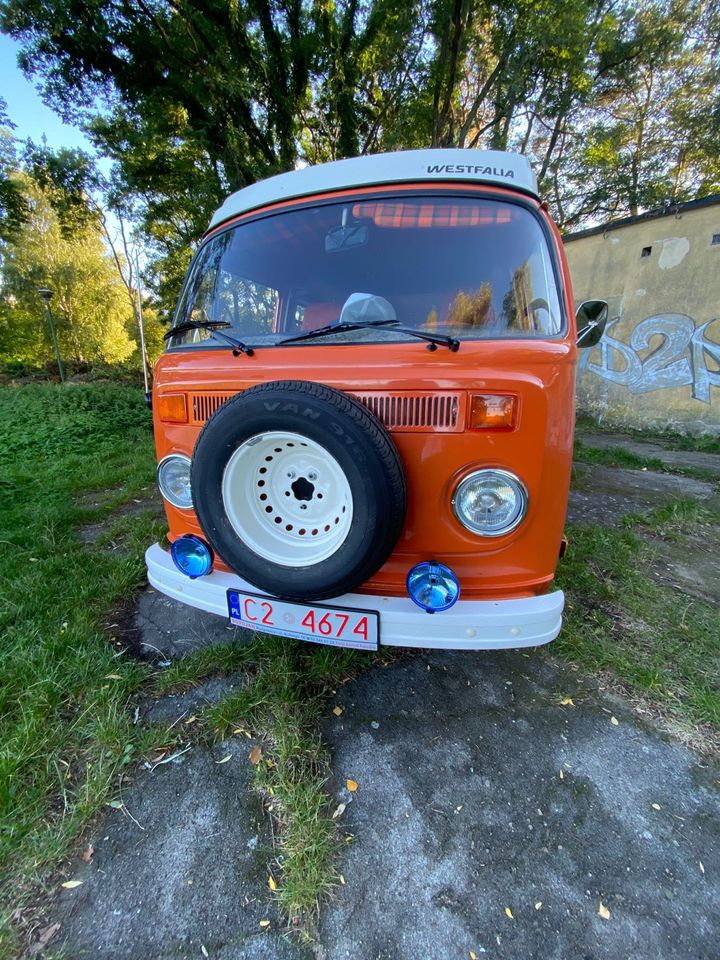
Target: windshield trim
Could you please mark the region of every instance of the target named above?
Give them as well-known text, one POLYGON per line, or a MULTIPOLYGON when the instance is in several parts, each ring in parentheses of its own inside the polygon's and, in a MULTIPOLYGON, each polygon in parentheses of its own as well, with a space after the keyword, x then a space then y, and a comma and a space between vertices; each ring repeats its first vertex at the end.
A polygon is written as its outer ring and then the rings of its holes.
MULTIPOLYGON (((490 188, 486 185, 476 186, 452 184, 447 185, 431 184, 429 189, 417 187, 403 189, 402 185, 386 196, 436 199, 437 197, 480 198, 510 203, 528 211, 539 225, 543 234, 556 286, 560 312, 561 326, 557 333, 541 336, 531 335, 506 337, 474 337, 461 341, 465 343, 500 342, 556 342, 566 338, 570 329, 570 319, 566 306, 566 286, 556 246, 556 239, 548 221, 541 213, 541 206, 538 200, 498 188, 490 188)), ((288 206, 274 208, 245 214, 241 220, 218 226, 204 236, 188 267, 168 329, 168 334, 176 324, 179 308, 183 305, 187 289, 197 263, 207 244, 229 231, 236 230, 245 225, 287 213, 288 206)), ((377 341, 371 344, 364 340, 338 341, 330 337, 283 344, 287 348, 315 346, 324 341, 323 345, 369 345, 388 346, 397 343, 410 343, 412 338, 377 341)), ((340 203, 340 196, 327 195, 320 198, 307 198, 307 202, 293 203, 291 210, 302 210, 340 203)), ((361 188, 356 192, 342 191, 342 199, 351 202, 377 197, 377 190, 361 188)), ((165 352, 213 349, 201 343, 170 345, 169 340, 165 352)), ((280 343, 250 344, 255 350, 275 349, 280 343)))

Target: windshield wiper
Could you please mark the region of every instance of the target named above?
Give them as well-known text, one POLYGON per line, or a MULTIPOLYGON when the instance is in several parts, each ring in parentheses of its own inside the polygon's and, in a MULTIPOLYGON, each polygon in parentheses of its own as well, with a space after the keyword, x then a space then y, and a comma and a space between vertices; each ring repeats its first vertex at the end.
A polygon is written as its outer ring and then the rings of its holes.
POLYGON ((163 335, 163 339, 167 340, 179 333, 199 329, 206 330, 212 335, 223 340, 233 347, 233 356, 238 356, 243 353, 249 357, 254 355, 254 349, 242 342, 221 332, 217 327, 227 327, 232 325, 226 321, 208 321, 186 321, 173 327, 163 335))
POLYGON ((395 327, 400 332, 414 336, 425 341, 427 341, 428 345, 427 349, 431 351, 436 350, 438 345, 446 345, 451 352, 458 352, 460 345, 460 340, 441 334, 435 334, 404 327, 395 327))
POLYGON ((418 338, 428 342, 428 349, 432 351, 436 350, 438 345, 447 346, 451 352, 457 352, 461 341, 444 335, 427 333, 409 328, 397 326, 398 320, 387 320, 385 321, 378 321, 334 323, 292 337, 286 338, 276 343, 275 346, 298 342, 339 332, 357 329, 366 329, 372 327, 386 327, 391 326, 398 331, 418 338))
POLYGON ((379 327, 397 323, 397 320, 385 320, 387 321, 345 322, 336 322, 278 341, 275 346, 298 342, 317 337, 320 337, 334 333, 357 329, 363 329, 371 327, 379 327))

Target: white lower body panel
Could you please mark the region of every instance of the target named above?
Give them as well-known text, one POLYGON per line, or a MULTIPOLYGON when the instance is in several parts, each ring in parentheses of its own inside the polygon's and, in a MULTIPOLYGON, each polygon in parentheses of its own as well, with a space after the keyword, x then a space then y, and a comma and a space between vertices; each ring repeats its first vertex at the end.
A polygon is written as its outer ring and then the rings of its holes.
MULTIPOLYGON (((374 609, 380 613, 380 644, 415 648, 472 650, 518 648, 544 644, 554 639, 561 629, 564 596, 561 590, 539 596, 504 600, 460 600, 450 609, 442 613, 428 614, 415 605, 408 597, 382 596, 350 593, 329 601, 335 607, 374 609)), ((149 582, 156 590, 185 604, 228 618, 227 589, 262 593, 258 588, 234 574, 215 571, 206 576, 192 580, 180 572, 173 563, 169 553, 155 543, 145 552, 149 582)))

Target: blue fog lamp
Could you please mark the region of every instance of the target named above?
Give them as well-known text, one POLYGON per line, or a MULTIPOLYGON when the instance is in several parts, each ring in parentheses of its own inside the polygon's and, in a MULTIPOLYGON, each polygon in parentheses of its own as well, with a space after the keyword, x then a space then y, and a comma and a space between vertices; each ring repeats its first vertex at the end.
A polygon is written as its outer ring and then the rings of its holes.
POLYGON ((214 556, 210 547, 200 537, 193 535, 183 535, 174 541, 171 546, 171 557, 177 568, 189 578, 194 579, 208 574, 212 569, 214 556))
POLYGON ((419 563, 410 570, 407 577, 407 591, 413 602, 430 614, 446 610, 453 606, 460 596, 460 585, 457 577, 451 569, 442 563, 431 561, 419 563))

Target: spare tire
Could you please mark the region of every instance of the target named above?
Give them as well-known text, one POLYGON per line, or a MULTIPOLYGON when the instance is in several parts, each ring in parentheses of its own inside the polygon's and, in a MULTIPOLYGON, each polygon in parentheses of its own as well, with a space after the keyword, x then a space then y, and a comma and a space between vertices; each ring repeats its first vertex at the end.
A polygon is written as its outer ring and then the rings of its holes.
POLYGON ((281 381, 250 387, 221 406, 206 424, 198 438, 193 455, 191 479, 195 512, 210 544, 222 560, 247 581, 272 595, 291 600, 317 600, 337 596, 359 587, 381 567, 396 544, 404 522, 406 507, 405 478, 397 450, 385 427, 354 399, 330 387, 304 381, 281 381))

